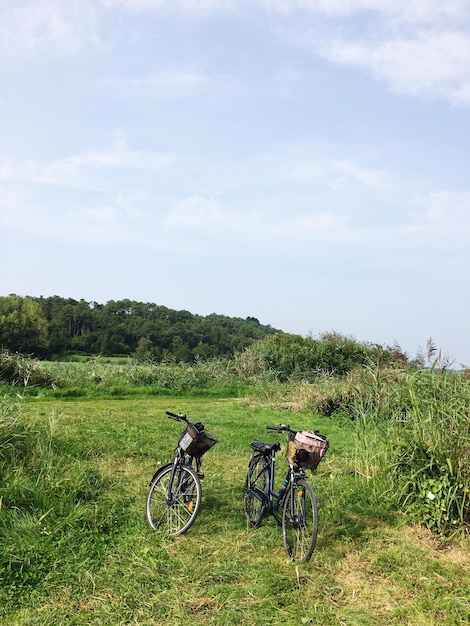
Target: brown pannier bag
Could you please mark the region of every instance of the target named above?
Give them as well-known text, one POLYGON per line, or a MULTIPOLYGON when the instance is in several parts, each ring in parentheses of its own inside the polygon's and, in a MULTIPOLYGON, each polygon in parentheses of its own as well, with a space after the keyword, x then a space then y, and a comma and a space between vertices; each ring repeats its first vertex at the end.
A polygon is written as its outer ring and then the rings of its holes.
POLYGON ((323 458, 329 446, 329 443, 326 437, 322 435, 317 431, 298 431, 294 438, 294 442, 296 450, 294 459, 300 467, 313 470, 317 468, 320 462, 323 458))

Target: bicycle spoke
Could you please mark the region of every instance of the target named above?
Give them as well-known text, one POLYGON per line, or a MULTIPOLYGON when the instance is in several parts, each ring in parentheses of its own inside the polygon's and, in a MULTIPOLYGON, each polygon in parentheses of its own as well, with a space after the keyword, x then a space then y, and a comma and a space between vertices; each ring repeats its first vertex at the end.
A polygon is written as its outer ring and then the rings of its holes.
POLYGON ((265 459, 261 456, 255 456, 249 463, 244 493, 244 512, 250 526, 255 528, 260 526, 264 515, 267 509, 269 486, 268 473, 265 464, 265 459))
POLYGON ((206 430, 203 423, 189 421, 185 414, 166 411, 168 417, 178 422, 182 422, 186 425, 184 431, 180 434, 173 463, 169 463, 161 467, 154 475, 151 481, 146 502, 146 515, 149 525, 155 530, 160 529, 165 530, 171 535, 178 535, 187 531, 198 515, 202 499, 201 480, 204 476, 201 470, 201 457, 218 442, 215 435, 206 430))
POLYGON ((296 561, 306 562, 310 559, 315 547, 318 528, 318 519, 316 499, 312 488, 306 480, 300 479, 294 489, 288 491, 284 504, 282 524, 283 528, 283 538, 285 547, 287 552, 292 559, 296 561))
POLYGON ((186 532, 194 521, 199 511, 201 500, 201 487, 198 477, 192 468, 183 465, 176 470, 173 482, 173 489, 171 494, 169 490, 171 479, 172 467, 167 468, 156 477, 150 488, 147 500, 147 518, 153 529, 166 529, 170 535, 177 535, 186 532))

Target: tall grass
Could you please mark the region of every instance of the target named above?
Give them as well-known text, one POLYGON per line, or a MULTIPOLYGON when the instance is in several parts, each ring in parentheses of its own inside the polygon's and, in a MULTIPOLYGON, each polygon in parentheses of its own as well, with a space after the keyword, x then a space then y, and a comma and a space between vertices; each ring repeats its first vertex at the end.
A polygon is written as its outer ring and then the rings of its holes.
POLYGON ((98 358, 83 362, 52 362, 29 359, 20 355, 3 352, 0 356, 0 381, 9 386, 4 389, 18 391, 25 395, 46 395, 60 397, 72 397, 96 395, 125 395, 140 394, 144 391, 150 394, 167 393, 166 394, 215 392, 232 395, 254 382, 239 376, 232 361, 222 359, 199 360, 192 364, 186 363, 165 362, 157 364, 151 362, 143 363, 130 359, 125 362, 111 363, 98 358))
POLYGON ((53 380, 45 369, 43 362, 15 353, 11 353, 6 350, 0 349, 0 384, 7 384, 15 387, 42 386, 46 387, 54 384, 53 380))
POLYGON ((434 369, 420 369, 385 372, 369 368, 361 374, 367 383, 358 387, 355 400, 348 407, 349 414, 357 421, 363 440, 360 456, 365 474, 372 476, 382 475, 397 503, 408 514, 442 536, 446 536, 469 529, 470 520, 470 382, 464 374, 434 369))
POLYGON ((431 368, 399 367, 381 367, 373 364, 353 370, 345 377, 319 375, 314 383, 293 381, 268 387, 267 395, 274 405, 298 412, 306 410, 324 415, 343 415, 355 423, 356 437, 353 470, 356 475, 365 479, 369 492, 373 492, 379 500, 385 498, 411 518, 424 524, 434 532, 443 537, 470 530, 470 380, 465 372, 455 372, 439 368, 437 361, 431 368))
MULTIPOLYGON (((23 418, 20 405, 9 398, 3 398, 0 407, 1 422, 0 429, 0 582, 5 594, 2 601, 20 605, 48 581, 54 581, 59 574, 53 570, 57 563, 66 563, 71 572, 83 561, 87 562, 93 553, 99 552, 113 526, 112 508, 123 505, 117 499, 108 510, 96 504, 105 497, 106 487, 101 476, 95 472, 81 451, 58 435, 56 414, 52 413, 45 422, 23 418), (84 541, 81 535, 85 530, 98 538, 96 542, 84 541)), ((121 512, 118 519, 124 518, 121 512)))
POLYGON ((470 524, 470 384, 459 375, 431 370, 415 372, 408 389, 409 403, 405 418, 397 424, 398 441, 394 471, 394 479, 397 485, 399 502, 413 515, 441 534, 448 535, 470 524))

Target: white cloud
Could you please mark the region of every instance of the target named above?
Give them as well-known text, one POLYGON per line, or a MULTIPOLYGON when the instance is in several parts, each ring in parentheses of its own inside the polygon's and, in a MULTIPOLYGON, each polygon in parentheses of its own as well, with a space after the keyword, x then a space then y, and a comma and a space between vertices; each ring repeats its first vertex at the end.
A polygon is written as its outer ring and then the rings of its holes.
POLYGON ((136 151, 125 149, 119 149, 115 150, 99 150, 84 152, 62 160, 58 161, 51 166, 49 171, 52 173, 52 179, 58 182, 63 181, 62 174, 78 175, 84 171, 100 169, 115 169, 138 170, 149 172, 155 172, 175 163, 175 157, 168 154, 160 154, 143 151, 136 151), (57 179, 55 174, 58 174, 57 179))
MULTIPOLYGON (((442 98, 456 105, 470 106, 470 36, 468 32, 470 0, 355 0, 76 0, 72 2, 57 0, 17 0, 3 3, 0 27, 0 52, 7 55, 39 53, 52 49, 64 52, 78 51, 107 40, 109 19, 118 13, 141 14, 168 14, 205 17, 222 12, 235 12, 244 20, 259 19, 261 9, 271 13, 274 18, 279 18, 278 27, 295 28, 286 39, 293 45, 307 41, 311 51, 329 61, 369 72, 374 78, 386 82, 391 90, 403 93, 442 98), (321 34, 305 34, 309 26, 320 28, 315 16, 323 17, 321 34), (289 12, 294 20, 285 25, 281 18, 289 12)), ((166 97, 185 94, 189 90, 209 84, 209 77, 197 72, 163 70, 147 77, 134 78, 133 84, 136 89, 149 90, 166 97)))
POLYGON ((318 160, 312 159, 298 159, 291 164, 287 165, 283 177, 284 179, 291 180, 298 182, 307 183, 324 178, 326 175, 326 166, 318 160))
POLYGON ((315 0, 262 0, 262 5, 269 9, 286 13, 297 10, 334 17, 345 17, 366 12, 373 12, 386 17, 405 22, 422 22, 437 21, 443 18, 454 18, 464 15, 469 5, 468 0, 418 0, 315 0))
POLYGON ((230 9, 238 4, 240 0, 99 0, 101 5, 107 8, 119 8, 127 10, 132 13, 138 13, 152 11, 169 11, 182 10, 191 14, 206 14, 210 12, 230 9))
POLYGON ((166 226, 173 231, 187 231, 196 234, 220 235, 229 232, 232 237, 234 233, 253 233, 258 232, 261 226, 258 213, 251 213, 231 210, 213 198, 197 195, 175 201, 166 216, 166 226))
POLYGON ((326 159, 318 158, 317 160, 307 159, 299 159, 286 168, 283 179, 306 183, 322 183, 331 188, 351 188, 358 185, 369 189, 384 189, 390 187, 391 174, 383 170, 367 167, 348 158, 338 159, 326 159))
POLYGON ((171 14, 206 17, 221 13, 235 13, 247 20, 260 9, 279 16, 300 11, 307 15, 318 15, 336 19, 360 15, 366 12, 386 22, 408 24, 441 24, 458 19, 468 19, 469 0, 412 0, 339 0, 77 0, 71 1, 53 0, 11 0, 2 3, 2 19, 0 23, 1 47, 5 51, 20 44, 24 51, 37 52, 50 47, 70 51, 100 41, 99 33, 107 17, 116 12, 135 14, 171 14))
POLYGON ((0 181, 6 181, 14 179, 15 177, 14 169, 9 159, 2 157, 0 160, 0 181))
MULTIPOLYGON (((17 230, 50 241, 70 241, 91 245, 129 245, 148 246, 171 245, 171 241, 191 241, 203 248, 207 239, 222 246, 255 246, 261 254, 264 249, 283 250, 286 254, 315 246, 324 251, 326 245, 367 246, 368 254, 375 250, 378 255, 396 255, 406 264, 407 254, 418 255, 420 250, 436 250, 436 258, 445 256, 449 263, 467 249, 468 235, 470 231, 470 192, 443 190, 413 196, 408 193, 410 187, 396 181, 399 189, 391 199, 387 188, 376 187, 373 195, 366 189, 366 194, 352 197, 349 188, 338 188, 332 198, 314 183, 306 193, 309 202, 298 203, 294 192, 284 193, 280 205, 277 200, 277 187, 273 187, 271 194, 255 205, 269 208, 253 210, 232 208, 227 199, 201 194, 180 198, 168 199, 155 210, 158 201, 155 190, 139 196, 135 190, 125 195, 110 192, 100 196, 50 196, 47 204, 41 201, 34 189, 21 185, 21 190, 3 191, 0 195, 0 223, 3 229, 17 230), (287 201, 293 210, 285 211, 287 201)), ((330 184, 326 178, 321 186, 330 184)))
POLYGON ((304 24, 293 21, 279 24, 278 34, 292 46, 300 45, 332 63, 362 70, 388 85, 389 89, 396 92, 447 100, 454 105, 470 106, 470 0, 413 0, 395 0, 391 2, 387 0, 272 0, 265 3, 271 10, 294 14, 296 9, 308 14, 326 18, 319 23, 306 17, 304 24))
POLYGON ((294 237, 296 241, 303 240, 307 240, 312 243, 316 240, 324 241, 341 240, 348 229, 346 216, 337 214, 330 211, 313 209, 310 211, 302 214, 294 215, 287 215, 278 222, 274 223, 270 226, 266 225, 271 233, 277 237, 288 238, 294 237))
POLYGON ((17 192, 0 192, 0 226, 4 229, 21 232, 36 238, 51 242, 59 241, 96 246, 113 246, 125 243, 137 243, 136 234, 136 228, 139 224, 134 213, 123 208, 119 198, 112 199, 109 204, 99 203, 88 205, 76 198, 77 205, 67 206, 71 202, 66 202, 64 206, 50 200, 51 204, 47 205, 37 201, 33 194, 27 191, 17 192))
POLYGON ((151 96, 165 99, 184 96, 197 90, 211 85, 216 79, 213 77, 201 73, 177 70, 173 71, 168 70, 142 77, 135 78, 131 82, 131 89, 133 94, 144 94, 146 97, 151 96))
POLYGON ((206 84, 212 80, 209 76, 205 76, 201 74, 185 72, 174 72, 167 71, 141 78, 137 78, 133 80, 134 86, 138 86, 163 88, 174 87, 172 86, 191 87, 206 84))
POLYGON ((4 157, 0 159, 0 180, 37 184, 94 189, 106 188, 106 183, 102 175, 107 171, 114 173, 115 169, 130 172, 134 170, 149 173, 158 172, 176 163, 176 156, 169 154, 141 151, 136 151, 128 148, 126 133, 121 129, 116 129, 113 133, 113 145, 107 149, 86 151, 48 163, 43 163, 30 160, 22 162, 14 162, 4 157))
POLYGON ((78 0, 74 2, 62 2, 55 0, 8 0, 1 5, 0 36, 0 51, 9 55, 28 54, 40 52, 52 48, 70 52, 80 49, 84 44, 97 41, 96 30, 97 15, 94 3, 87 0, 78 0))
POLYGON ((333 161, 331 165, 333 170, 339 174, 342 180, 349 182, 349 181, 360 184, 366 187, 375 188, 386 188, 389 184, 389 177, 387 173, 380 170, 364 167, 356 163, 349 159, 343 159, 341 160, 333 161))
POLYGON ((422 31, 412 39, 397 38, 374 41, 357 41, 341 39, 325 40, 319 43, 317 49, 323 57, 333 62, 370 71, 376 78, 386 81, 394 91, 413 94, 422 93, 449 99, 452 103, 470 105, 470 35, 453 32, 429 31, 422 31))
POLYGON ((228 242, 290 250, 300 246, 324 246, 333 243, 370 246, 382 250, 414 250, 436 246, 453 256, 466 245, 470 228, 470 193, 443 189, 423 192, 421 183, 346 156, 306 152, 262 154, 228 164, 210 159, 188 158, 183 163, 178 156, 131 150, 125 131, 117 127, 110 147, 86 151, 48 163, 0 159, 0 179, 5 183, 0 202, 0 219, 2 226, 50 240, 120 243, 147 245, 182 235, 194 239, 228 242))
POLYGON ((419 202, 424 209, 423 214, 424 230, 431 242, 452 242, 455 246, 460 245, 467 248, 470 234, 470 191, 458 192, 450 190, 441 190, 430 193, 419 198, 419 202))
POLYGON ((219 206, 213 201, 199 196, 193 196, 174 203, 167 215, 166 220, 167 225, 170 229, 179 230, 204 231, 211 230, 220 226, 223 222, 223 213, 219 206))
POLYGON ((169 230, 188 234, 214 236, 222 240, 236 241, 241 245, 246 245, 250 242, 258 242, 267 247, 279 247, 279 239, 284 241, 283 247, 286 249, 300 240, 318 236, 337 237, 339 230, 342 230, 345 217, 328 211, 316 210, 277 213, 273 205, 270 210, 234 210, 213 198, 200 195, 186 198, 174 203, 167 215, 165 222, 169 230))

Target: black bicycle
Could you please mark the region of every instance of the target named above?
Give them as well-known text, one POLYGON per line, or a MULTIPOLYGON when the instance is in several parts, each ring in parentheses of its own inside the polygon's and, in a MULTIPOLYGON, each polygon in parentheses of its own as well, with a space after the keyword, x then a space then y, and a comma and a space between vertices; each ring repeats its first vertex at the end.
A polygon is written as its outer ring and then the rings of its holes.
POLYGON ((167 410, 166 414, 169 418, 186 423, 185 429, 181 434, 175 452, 173 462, 169 462, 158 469, 151 479, 146 504, 146 515, 149 525, 155 530, 159 529, 166 530, 169 535, 179 535, 185 533, 194 522, 200 510, 202 495, 201 480, 204 476, 201 471, 202 459, 203 454, 216 444, 218 440, 213 434, 207 431, 201 422, 190 422, 184 414, 175 414, 167 410))
POLYGON ((264 517, 272 514, 282 529, 284 546, 288 555, 295 561, 305 562, 309 561, 315 548, 318 529, 318 512, 315 494, 307 478, 305 469, 316 469, 329 446, 327 439, 316 431, 294 431, 287 425, 282 424, 278 426, 267 426, 267 430, 288 434, 288 444, 286 454, 289 466, 281 488, 277 493, 274 486, 276 453, 282 448, 280 442, 270 443, 254 441, 250 444, 253 451, 252 457, 249 462, 244 491, 244 512, 250 526, 256 528, 260 526, 264 517))

